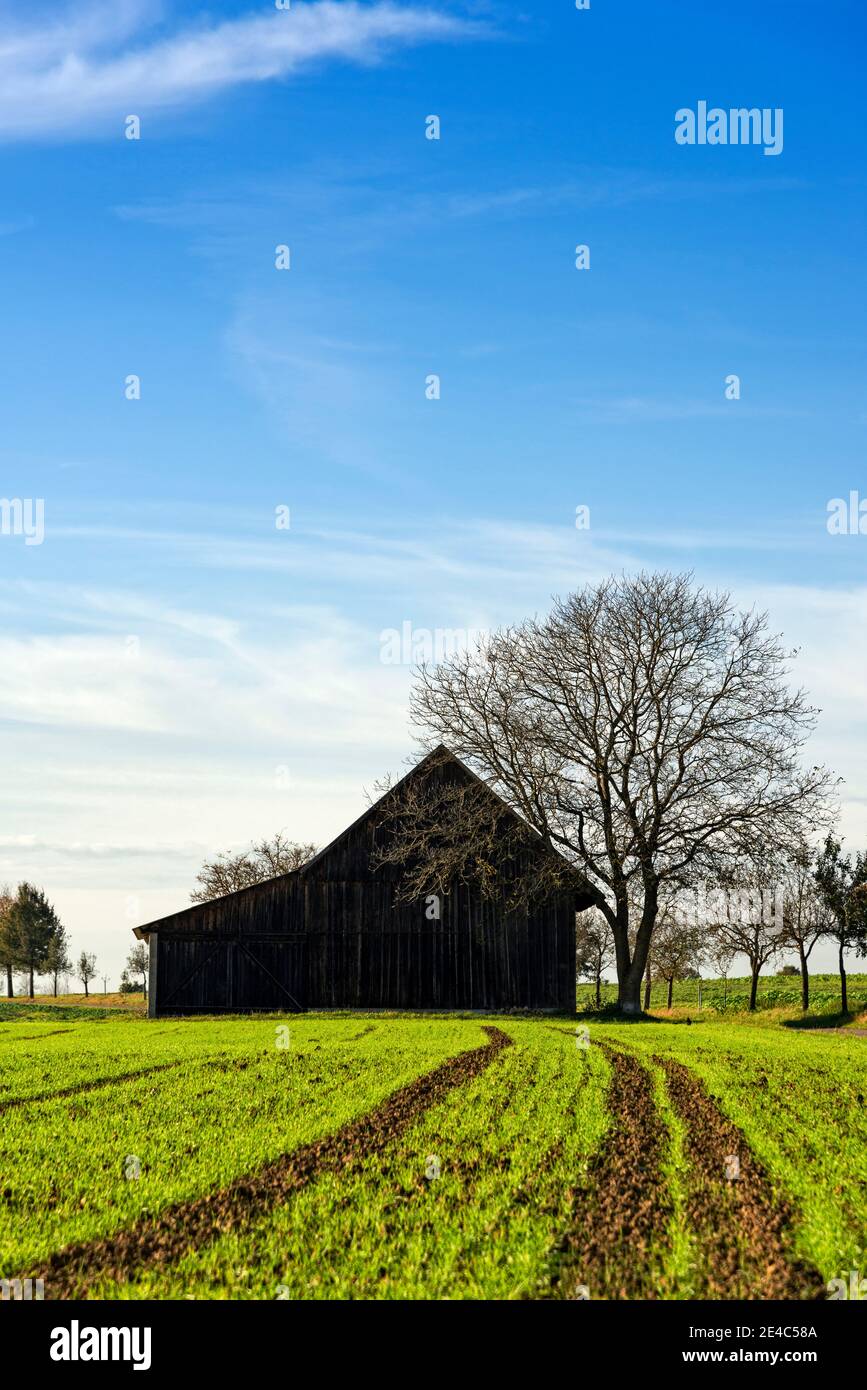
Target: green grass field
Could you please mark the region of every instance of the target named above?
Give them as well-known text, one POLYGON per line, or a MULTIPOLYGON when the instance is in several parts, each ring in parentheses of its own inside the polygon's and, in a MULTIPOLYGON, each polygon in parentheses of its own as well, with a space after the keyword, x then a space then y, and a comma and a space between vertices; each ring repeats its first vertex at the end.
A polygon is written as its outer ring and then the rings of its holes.
POLYGON ((789 1028, 779 1005, 750 1021, 710 1011, 679 1021, 617 1023, 604 1016, 574 1019, 351 1015, 148 1021, 125 1014, 79 1017, 60 1007, 54 1017, 15 1003, 0 1024, 0 1278, 43 1277, 46 1298, 558 1298, 823 1297, 827 1281, 867 1267, 867 1038, 789 1028))

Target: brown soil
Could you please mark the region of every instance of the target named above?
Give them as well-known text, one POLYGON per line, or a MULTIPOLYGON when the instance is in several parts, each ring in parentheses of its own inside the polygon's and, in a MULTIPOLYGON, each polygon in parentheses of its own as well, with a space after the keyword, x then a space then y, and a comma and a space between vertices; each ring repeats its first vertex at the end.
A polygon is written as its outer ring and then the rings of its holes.
POLYGON ((792 1212, 786 1203, 774 1195, 768 1177, 740 1130, 722 1115, 699 1078, 673 1059, 654 1058, 665 1070, 672 1106, 686 1128, 686 1155, 690 1164, 686 1209, 699 1244, 698 1288, 695 1297, 710 1299, 797 1300, 824 1298, 826 1288, 818 1271, 790 1256, 792 1212), (739 1175, 736 1179, 727 1178, 727 1160, 737 1156, 739 1175))
POLYGON ((230 1185, 176 1205, 108 1238, 62 1249, 34 1276, 44 1280, 47 1299, 85 1298, 93 1284, 101 1277, 126 1282, 143 1268, 166 1265, 282 1203, 321 1173, 350 1170, 393 1143, 425 1110, 440 1102, 451 1089, 465 1084, 486 1069, 511 1039, 494 1026, 485 1026, 488 1044, 451 1059, 395 1092, 377 1107, 325 1138, 303 1146, 233 1181, 230 1185))
POLYGON ((660 1255, 668 1241, 668 1223, 673 1209, 661 1169, 668 1141, 667 1131, 655 1105, 651 1074, 632 1056, 601 1045, 614 1069, 607 1099, 613 1120, 598 1152, 590 1159, 584 1183, 576 1195, 573 1221, 562 1242, 549 1297, 571 1299, 578 1297, 578 1286, 585 1285, 590 1299, 633 1299, 659 1296, 662 1288, 660 1255))

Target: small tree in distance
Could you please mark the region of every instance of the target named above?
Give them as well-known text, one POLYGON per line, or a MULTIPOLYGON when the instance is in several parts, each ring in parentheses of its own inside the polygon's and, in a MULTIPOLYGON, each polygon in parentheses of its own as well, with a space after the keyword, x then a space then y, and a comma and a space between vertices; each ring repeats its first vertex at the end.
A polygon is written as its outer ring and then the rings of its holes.
POLYGON ((47 968, 52 939, 61 928, 57 914, 42 890, 24 881, 19 886, 16 896, 9 911, 9 932, 15 964, 27 974, 29 998, 34 997, 34 978, 37 973, 43 973, 47 968))
POLYGON ((601 1007, 601 986, 603 973, 614 964, 614 943, 610 928, 602 914, 592 909, 576 917, 576 977, 590 979, 595 984, 595 1001, 597 1009, 601 1007))
POLYGON ((737 952, 727 942, 720 939, 715 933, 711 933, 704 945, 704 956, 705 962, 716 978, 723 979, 723 1009, 727 1008, 727 980, 737 952))
POLYGON ((142 991, 146 998, 147 992, 147 984, 149 965, 149 954, 148 947, 140 941, 130 952, 127 958, 127 969, 133 973, 142 977, 142 991))
POLYGON ((652 948, 653 974, 667 983, 667 1008, 672 1009, 674 982, 695 975, 701 962, 705 939, 705 930, 675 901, 668 905, 654 932, 652 948))
POLYGON ((95 954, 82 951, 77 962, 76 971, 77 978, 81 980, 84 986, 85 997, 89 996, 89 983, 97 974, 97 960, 95 954))
POLYGON ((249 849, 236 853, 226 851, 205 862, 197 875, 198 887, 189 895, 194 903, 206 902, 225 895, 301 868, 317 853, 315 844, 301 844, 289 840, 279 831, 271 840, 263 839, 252 844, 249 849))
POLYGON ((63 925, 59 925, 51 939, 45 960, 44 969, 51 979, 54 997, 57 997, 60 976, 72 969, 72 961, 69 954, 69 942, 67 933, 63 925))
POLYGON ((859 955, 867 954, 867 914, 864 895, 859 891, 867 882, 867 854, 854 857, 843 852, 841 842, 829 833, 826 838, 816 864, 815 877, 821 898, 829 913, 829 920, 826 934, 836 942, 838 950, 838 963, 841 991, 841 1013, 848 1014, 847 980, 844 955, 847 950, 857 951, 859 955))
POLYGON ((733 954, 744 954, 749 962, 751 981, 749 1007, 751 1012, 756 1010, 758 982, 761 969, 780 952, 780 925, 777 915, 777 874, 774 860, 758 855, 751 868, 736 880, 728 879, 723 891, 724 911, 711 923, 711 929, 719 944, 733 954))
POLYGON ((786 868, 782 882, 782 922, 778 925, 777 938, 781 950, 794 949, 797 953, 801 980, 801 1010, 806 1013, 809 1008, 809 958, 817 942, 827 934, 833 922, 833 918, 818 889, 814 875, 813 855, 805 846, 793 856, 786 868))

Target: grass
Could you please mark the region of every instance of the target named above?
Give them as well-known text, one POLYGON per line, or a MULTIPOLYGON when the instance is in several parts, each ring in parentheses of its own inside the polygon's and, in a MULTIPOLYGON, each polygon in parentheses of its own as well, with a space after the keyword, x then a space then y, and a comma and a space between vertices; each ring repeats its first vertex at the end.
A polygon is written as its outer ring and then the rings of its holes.
POLYGON ((435 1030, 411 1019, 384 1032, 352 1017, 324 1020, 306 1017, 289 1022, 289 1048, 276 1047, 276 1020, 166 1021, 141 1029, 125 1021, 71 1024, 69 1032, 24 1042, 10 1030, 0 1033, 0 1271, 35 1264, 60 1246, 105 1235, 147 1213, 224 1183, 287 1150, 314 1139, 370 1108, 396 1088, 449 1055, 484 1041, 477 1025, 448 1020, 435 1030), (52 1099, 39 1097, 114 1077, 116 1082, 52 1099), (139 1161, 140 1178, 127 1178, 130 1157, 139 1161))
POLYGON ((511 1299, 549 1296, 557 1280, 564 1240, 577 1204, 588 1199, 593 1164, 612 1122, 606 1098, 612 1063, 599 1043, 637 1056, 652 1075, 654 1101, 667 1135, 659 1176, 672 1202, 662 1271, 646 1296, 693 1297, 697 1238, 687 1219, 688 1136, 669 1102, 659 1057, 673 1056, 703 1081, 721 1111, 740 1131, 794 1214, 791 1255, 812 1263, 826 1281, 867 1265, 867 1040, 779 1026, 786 1004, 747 1019, 709 1011, 686 1021, 631 1022, 589 1019, 589 1048, 581 1047, 575 1020, 438 1016, 331 1015, 143 1021, 126 1014, 82 1018, 53 1005, 48 1020, 34 1006, 15 1024, 0 1023, 0 1275, 33 1272, 53 1253, 70 1244, 101 1240, 175 1204, 225 1186, 266 1163, 337 1130, 440 1062, 485 1043, 480 1024, 497 1023, 514 1041, 481 1073, 423 1110, 378 1154, 357 1153, 340 1171, 322 1171, 275 1210, 252 1211, 215 1240, 121 1281, 101 1274, 88 1295, 124 1298, 511 1299), (288 1027, 288 1047, 277 1046, 280 1026, 288 1027))
POLYGON ((110 1017, 121 1013, 125 1015, 144 1017, 146 1013, 146 1005, 141 994, 92 995, 86 998, 83 994, 65 996, 35 995, 33 1000, 20 996, 12 999, 0 998, 0 1022, 19 1022, 34 1018, 57 1019, 88 1019, 94 1017, 110 1017))

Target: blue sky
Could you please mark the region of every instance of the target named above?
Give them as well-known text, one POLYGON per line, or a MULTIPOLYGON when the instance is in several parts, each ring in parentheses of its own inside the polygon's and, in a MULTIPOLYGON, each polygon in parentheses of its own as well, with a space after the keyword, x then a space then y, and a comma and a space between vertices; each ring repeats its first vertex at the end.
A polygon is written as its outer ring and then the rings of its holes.
POLYGON ((867 537, 827 534, 827 501, 866 488, 863 4, 638 2, 451 4, 152 4, 52 5, 49 19, 23 4, 0 4, 1 495, 45 500, 45 543, 0 535, 0 719, 4 756, 0 880, 34 876, 57 902, 74 935, 116 977, 127 950, 127 925, 183 905, 202 855, 277 830, 324 843, 361 809, 363 788, 413 750, 405 712, 411 670, 379 660, 384 628, 479 629, 544 610, 551 596, 612 570, 644 564, 685 568, 763 608, 800 653, 796 671, 824 711, 814 749, 844 777, 844 829, 853 846, 867 836, 864 645, 867 537), (785 147, 677 145, 674 112, 698 104, 783 108, 785 147), (274 269, 276 245, 291 246, 291 271, 274 269), (590 270, 575 270, 576 244, 591 246, 590 270), (590 531, 574 529, 575 506, 590 506, 590 531), (141 140, 123 137, 128 114, 141 117, 141 140), (141 400, 124 397, 128 374, 141 376, 141 400), (428 115, 441 117, 440 141, 424 138, 428 115), (725 378, 740 376, 741 399, 725 399, 725 378), (274 528, 279 505, 291 508, 290 530, 274 528), (424 395, 430 373, 441 377, 440 400, 424 395))

